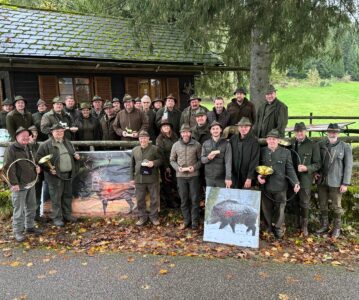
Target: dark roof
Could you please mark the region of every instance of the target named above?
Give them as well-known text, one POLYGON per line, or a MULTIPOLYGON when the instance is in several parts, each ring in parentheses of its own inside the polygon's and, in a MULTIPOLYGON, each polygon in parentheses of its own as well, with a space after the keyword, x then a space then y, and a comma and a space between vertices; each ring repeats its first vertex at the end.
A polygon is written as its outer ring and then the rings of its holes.
POLYGON ((184 48, 185 41, 183 33, 171 25, 163 26, 153 25, 151 36, 152 46, 145 42, 136 45, 132 30, 131 20, 119 18, 108 18, 86 15, 33 9, 4 5, 0 5, 0 56, 33 57, 84 59, 99 60, 147 62, 216 65, 222 65, 223 63, 220 58, 212 53, 205 51, 198 43, 187 52, 184 48))

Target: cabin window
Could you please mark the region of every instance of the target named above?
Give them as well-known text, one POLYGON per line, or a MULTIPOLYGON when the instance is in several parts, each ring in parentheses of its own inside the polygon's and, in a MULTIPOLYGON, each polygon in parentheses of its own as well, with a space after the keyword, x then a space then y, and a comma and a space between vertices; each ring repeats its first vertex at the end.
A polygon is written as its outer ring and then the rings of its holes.
POLYGON ((64 77, 60 77, 62 78, 58 78, 60 99, 65 99, 67 95, 68 96, 73 96, 76 101, 79 102, 83 102, 90 101, 91 99, 90 79, 88 78, 78 78, 64 77))

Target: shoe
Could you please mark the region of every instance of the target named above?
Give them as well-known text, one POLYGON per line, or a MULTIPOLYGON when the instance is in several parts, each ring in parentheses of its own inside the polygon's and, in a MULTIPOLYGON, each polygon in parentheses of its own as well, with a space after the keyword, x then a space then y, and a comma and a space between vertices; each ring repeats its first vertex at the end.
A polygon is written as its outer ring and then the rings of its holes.
POLYGON ((64 223, 62 220, 54 220, 53 223, 56 227, 64 227, 65 224, 64 223))
POLYGON ((46 219, 45 218, 40 216, 36 216, 35 219, 35 221, 38 223, 42 223, 40 224, 46 223, 46 219))
POLYGON ((77 218, 72 216, 67 216, 69 217, 64 217, 64 221, 68 223, 77 223, 78 221, 78 219, 77 218))
POLYGON ((22 233, 14 233, 14 237, 17 242, 21 242, 25 241, 26 238, 24 234, 22 233))
POLYGON ((151 220, 151 223, 156 226, 159 226, 160 224, 159 220, 158 219, 155 219, 151 220))
POLYGON ((33 227, 34 228, 26 228, 26 233, 31 234, 37 235, 41 235, 43 232, 43 230, 42 229, 33 227))
POLYGON ((191 227, 192 230, 198 230, 199 229, 199 225, 197 224, 193 224, 191 227))
POLYGON ((323 217, 322 220, 321 224, 321 228, 316 231, 317 234, 320 234, 325 233, 329 231, 329 222, 328 217, 323 217))
POLYGON ((190 227, 190 224, 182 223, 179 227, 180 230, 183 230, 190 227))
POLYGON ((139 219, 136 223, 137 226, 142 226, 147 222, 147 218, 143 218, 143 217, 139 219))

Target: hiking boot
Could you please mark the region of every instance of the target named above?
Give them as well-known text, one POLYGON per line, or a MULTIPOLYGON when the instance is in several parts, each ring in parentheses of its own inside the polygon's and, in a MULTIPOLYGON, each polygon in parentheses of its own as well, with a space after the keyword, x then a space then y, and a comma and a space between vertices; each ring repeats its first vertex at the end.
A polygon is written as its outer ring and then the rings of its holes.
POLYGON ((26 238, 24 234, 19 232, 15 232, 17 233, 14 233, 14 237, 17 242, 21 242, 25 241, 26 238))
POLYGON ((179 227, 180 230, 183 230, 190 227, 190 224, 182 223, 179 227))
POLYGON ((43 230, 42 229, 33 227, 34 228, 26 228, 26 233, 31 234, 33 234, 37 236, 37 235, 41 235, 43 232, 43 230))
POLYGON ((147 218, 143 217, 142 217, 136 222, 136 226, 142 226, 147 222, 147 218))
POLYGON ((65 224, 64 223, 62 220, 56 219, 57 220, 53 220, 53 224, 57 227, 64 227, 65 224))
POLYGON ((328 217, 326 216, 322 218, 322 223, 321 228, 320 228, 315 232, 318 234, 320 234, 328 232, 329 228, 329 224, 328 217))
POLYGON ((160 222, 158 218, 150 218, 151 223, 156 226, 159 226, 160 224, 160 222))
POLYGON ((332 232, 331 235, 332 238, 338 238, 340 236, 341 230, 341 220, 340 218, 336 218, 335 220, 334 218, 334 227, 332 232))

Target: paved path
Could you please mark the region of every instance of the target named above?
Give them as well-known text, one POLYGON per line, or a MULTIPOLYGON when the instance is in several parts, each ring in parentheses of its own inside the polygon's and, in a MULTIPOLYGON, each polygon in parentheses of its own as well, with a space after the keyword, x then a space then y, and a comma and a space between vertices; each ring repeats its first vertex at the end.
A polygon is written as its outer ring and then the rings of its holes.
POLYGON ((342 267, 296 265, 292 264, 266 263, 228 259, 205 259, 189 257, 139 256, 130 254, 103 254, 90 257, 85 254, 58 254, 44 250, 35 250, 24 253, 17 249, 11 257, 5 257, 0 253, 0 300, 15 299, 103 299, 225 299, 359 299, 359 269, 350 271, 342 267), (159 275, 161 269, 169 270, 167 274, 159 275))

